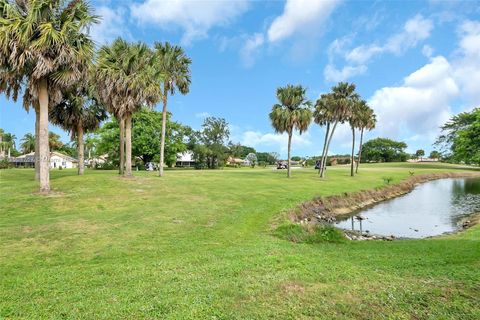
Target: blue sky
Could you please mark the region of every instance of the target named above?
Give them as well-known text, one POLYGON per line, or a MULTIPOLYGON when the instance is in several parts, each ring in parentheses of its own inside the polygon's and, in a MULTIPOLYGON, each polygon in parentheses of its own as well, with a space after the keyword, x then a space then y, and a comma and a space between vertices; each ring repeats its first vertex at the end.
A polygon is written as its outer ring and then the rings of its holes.
MULTIPOLYGON (((108 43, 120 35, 130 41, 143 41, 151 45, 155 41, 169 41, 183 46, 192 60, 192 84, 188 95, 170 97, 169 109, 176 120, 198 129, 206 115, 226 118, 230 125, 232 141, 252 146, 259 151, 276 151, 286 155, 286 137, 273 132, 267 115, 275 101, 275 88, 288 84, 302 84, 308 88, 308 97, 313 101, 339 81, 355 82, 358 91, 378 115, 378 127, 367 135, 367 139, 379 136, 405 141, 411 153, 420 148, 430 151, 440 126, 453 114, 480 106, 480 6, 478 1, 326 1, 304 0, 270 1, 210 1, 178 0, 113 1, 97 0, 92 3, 103 20, 90 31, 99 44, 108 43)), ((20 138, 26 133, 34 131, 34 115, 23 110, 20 102, 15 103, 0 95, 0 126, 20 138)), ((293 155, 320 155, 323 138, 323 129, 313 123, 309 130, 301 136, 295 134, 293 142, 293 155)), ((351 140, 349 127, 340 127, 334 139, 331 153, 348 153, 351 140)), ((52 131, 62 134, 64 141, 68 141, 68 135, 52 125, 52 131)))

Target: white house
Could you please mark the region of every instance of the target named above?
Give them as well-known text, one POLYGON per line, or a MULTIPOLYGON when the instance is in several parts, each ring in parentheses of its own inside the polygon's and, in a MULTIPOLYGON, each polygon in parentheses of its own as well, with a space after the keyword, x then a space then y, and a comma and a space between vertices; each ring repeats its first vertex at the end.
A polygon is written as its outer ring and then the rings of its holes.
POLYGON ((194 155, 192 151, 186 151, 182 153, 177 153, 177 156, 176 167, 191 167, 195 166, 195 164, 194 155))
MULTIPOLYGON (((78 160, 74 158, 59 152, 54 151, 50 153, 50 168, 54 169, 55 168, 77 168, 78 164, 78 160)), ((25 154, 18 157, 13 158, 12 157, 10 161, 16 166, 35 167, 35 152, 30 152, 32 153, 25 154)))

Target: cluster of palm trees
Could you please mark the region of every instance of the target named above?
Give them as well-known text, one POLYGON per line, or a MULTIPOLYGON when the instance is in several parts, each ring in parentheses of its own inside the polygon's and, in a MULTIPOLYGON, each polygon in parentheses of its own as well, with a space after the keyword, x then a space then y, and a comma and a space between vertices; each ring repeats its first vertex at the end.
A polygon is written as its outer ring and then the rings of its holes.
POLYGON ((291 176, 290 166, 291 158, 291 143, 293 134, 296 129, 301 134, 306 131, 313 120, 320 126, 325 126, 325 134, 322 154, 320 159, 319 172, 321 178, 325 177, 328 152, 334 134, 339 124, 346 123, 350 125, 352 131, 351 176, 358 172, 358 168, 361 158, 361 150, 364 131, 374 129, 376 122, 376 117, 373 111, 355 90, 356 85, 344 82, 341 82, 332 88, 331 92, 321 95, 314 105, 306 98, 306 89, 300 85, 288 85, 277 89, 277 98, 279 103, 274 105, 269 116, 273 127, 277 133, 287 133, 288 139, 288 164, 287 177, 291 176), (358 159, 355 166, 355 131, 360 129, 360 147, 358 153, 358 159))
POLYGON ((0 157, 5 157, 10 158, 11 156, 11 151, 16 149, 16 144, 15 139, 16 141, 16 137, 14 134, 6 132, 2 129, 0 127, 0 157))
MULTIPOLYGON (((156 42, 153 49, 141 42, 130 43, 119 38, 110 45, 105 45, 96 52, 95 45, 88 32, 90 26, 99 21, 92 8, 85 0, 60 1, 56 0, 0 0, 0 92, 15 100, 23 93, 23 105, 26 110, 34 109, 36 115, 35 138, 36 177, 40 182, 40 192, 49 192, 49 163, 48 126, 49 120, 70 132, 77 140, 79 163, 79 174, 83 174, 83 133, 95 129, 106 116, 106 110, 118 120, 122 129, 120 137, 121 163, 120 173, 131 176, 131 126, 132 114, 144 106, 152 107, 159 102, 163 102, 163 121, 160 156, 163 160, 165 128, 167 107, 167 94, 174 94, 177 89, 184 95, 189 91, 191 61, 180 47, 156 42)), ((161 160, 159 174, 163 176, 163 162, 161 160)))

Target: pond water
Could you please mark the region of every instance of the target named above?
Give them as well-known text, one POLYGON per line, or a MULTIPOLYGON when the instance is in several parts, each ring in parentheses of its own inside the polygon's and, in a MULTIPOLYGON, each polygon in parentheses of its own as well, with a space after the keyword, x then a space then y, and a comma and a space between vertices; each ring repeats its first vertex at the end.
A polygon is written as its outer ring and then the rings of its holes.
MULTIPOLYGON (((461 226, 461 220, 475 213, 480 212, 480 178, 455 178, 453 179, 444 179, 427 182, 418 186, 408 194, 375 205, 357 212, 353 215, 363 217, 362 226, 363 233, 368 230, 370 234, 411 238, 421 238, 438 235, 447 232, 457 231, 461 226)), ((335 224, 338 228, 352 229, 352 219, 354 223, 354 229, 359 231, 360 223, 356 218, 346 217, 342 220, 338 220, 335 224)))

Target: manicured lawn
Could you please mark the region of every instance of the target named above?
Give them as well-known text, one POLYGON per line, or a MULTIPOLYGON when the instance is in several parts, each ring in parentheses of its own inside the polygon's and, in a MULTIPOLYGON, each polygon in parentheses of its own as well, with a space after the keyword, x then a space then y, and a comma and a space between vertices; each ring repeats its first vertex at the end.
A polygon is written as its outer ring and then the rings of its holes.
POLYGON ((427 240, 385 242, 355 242, 314 244, 295 244, 272 236, 272 226, 286 210, 317 195, 329 195, 381 186, 386 176, 395 178, 393 183, 409 176, 411 169, 417 173, 456 170, 454 166, 434 165, 383 164, 363 166, 359 175, 351 179, 348 167, 330 168, 327 181, 319 180, 313 169, 294 170, 292 180, 285 179, 285 172, 268 169, 231 169, 212 171, 177 170, 167 171, 165 178, 159 178, 152 172, 137 172, 134 179, 119 178, 115 171, 87 171, 85 176, 77 177, 74 170, 52 171, 53 195, 38 196, 32 170, 0 170, 0 318, 18 319, 287 319, 480 319, 480 226, 457 235, 427 240))

